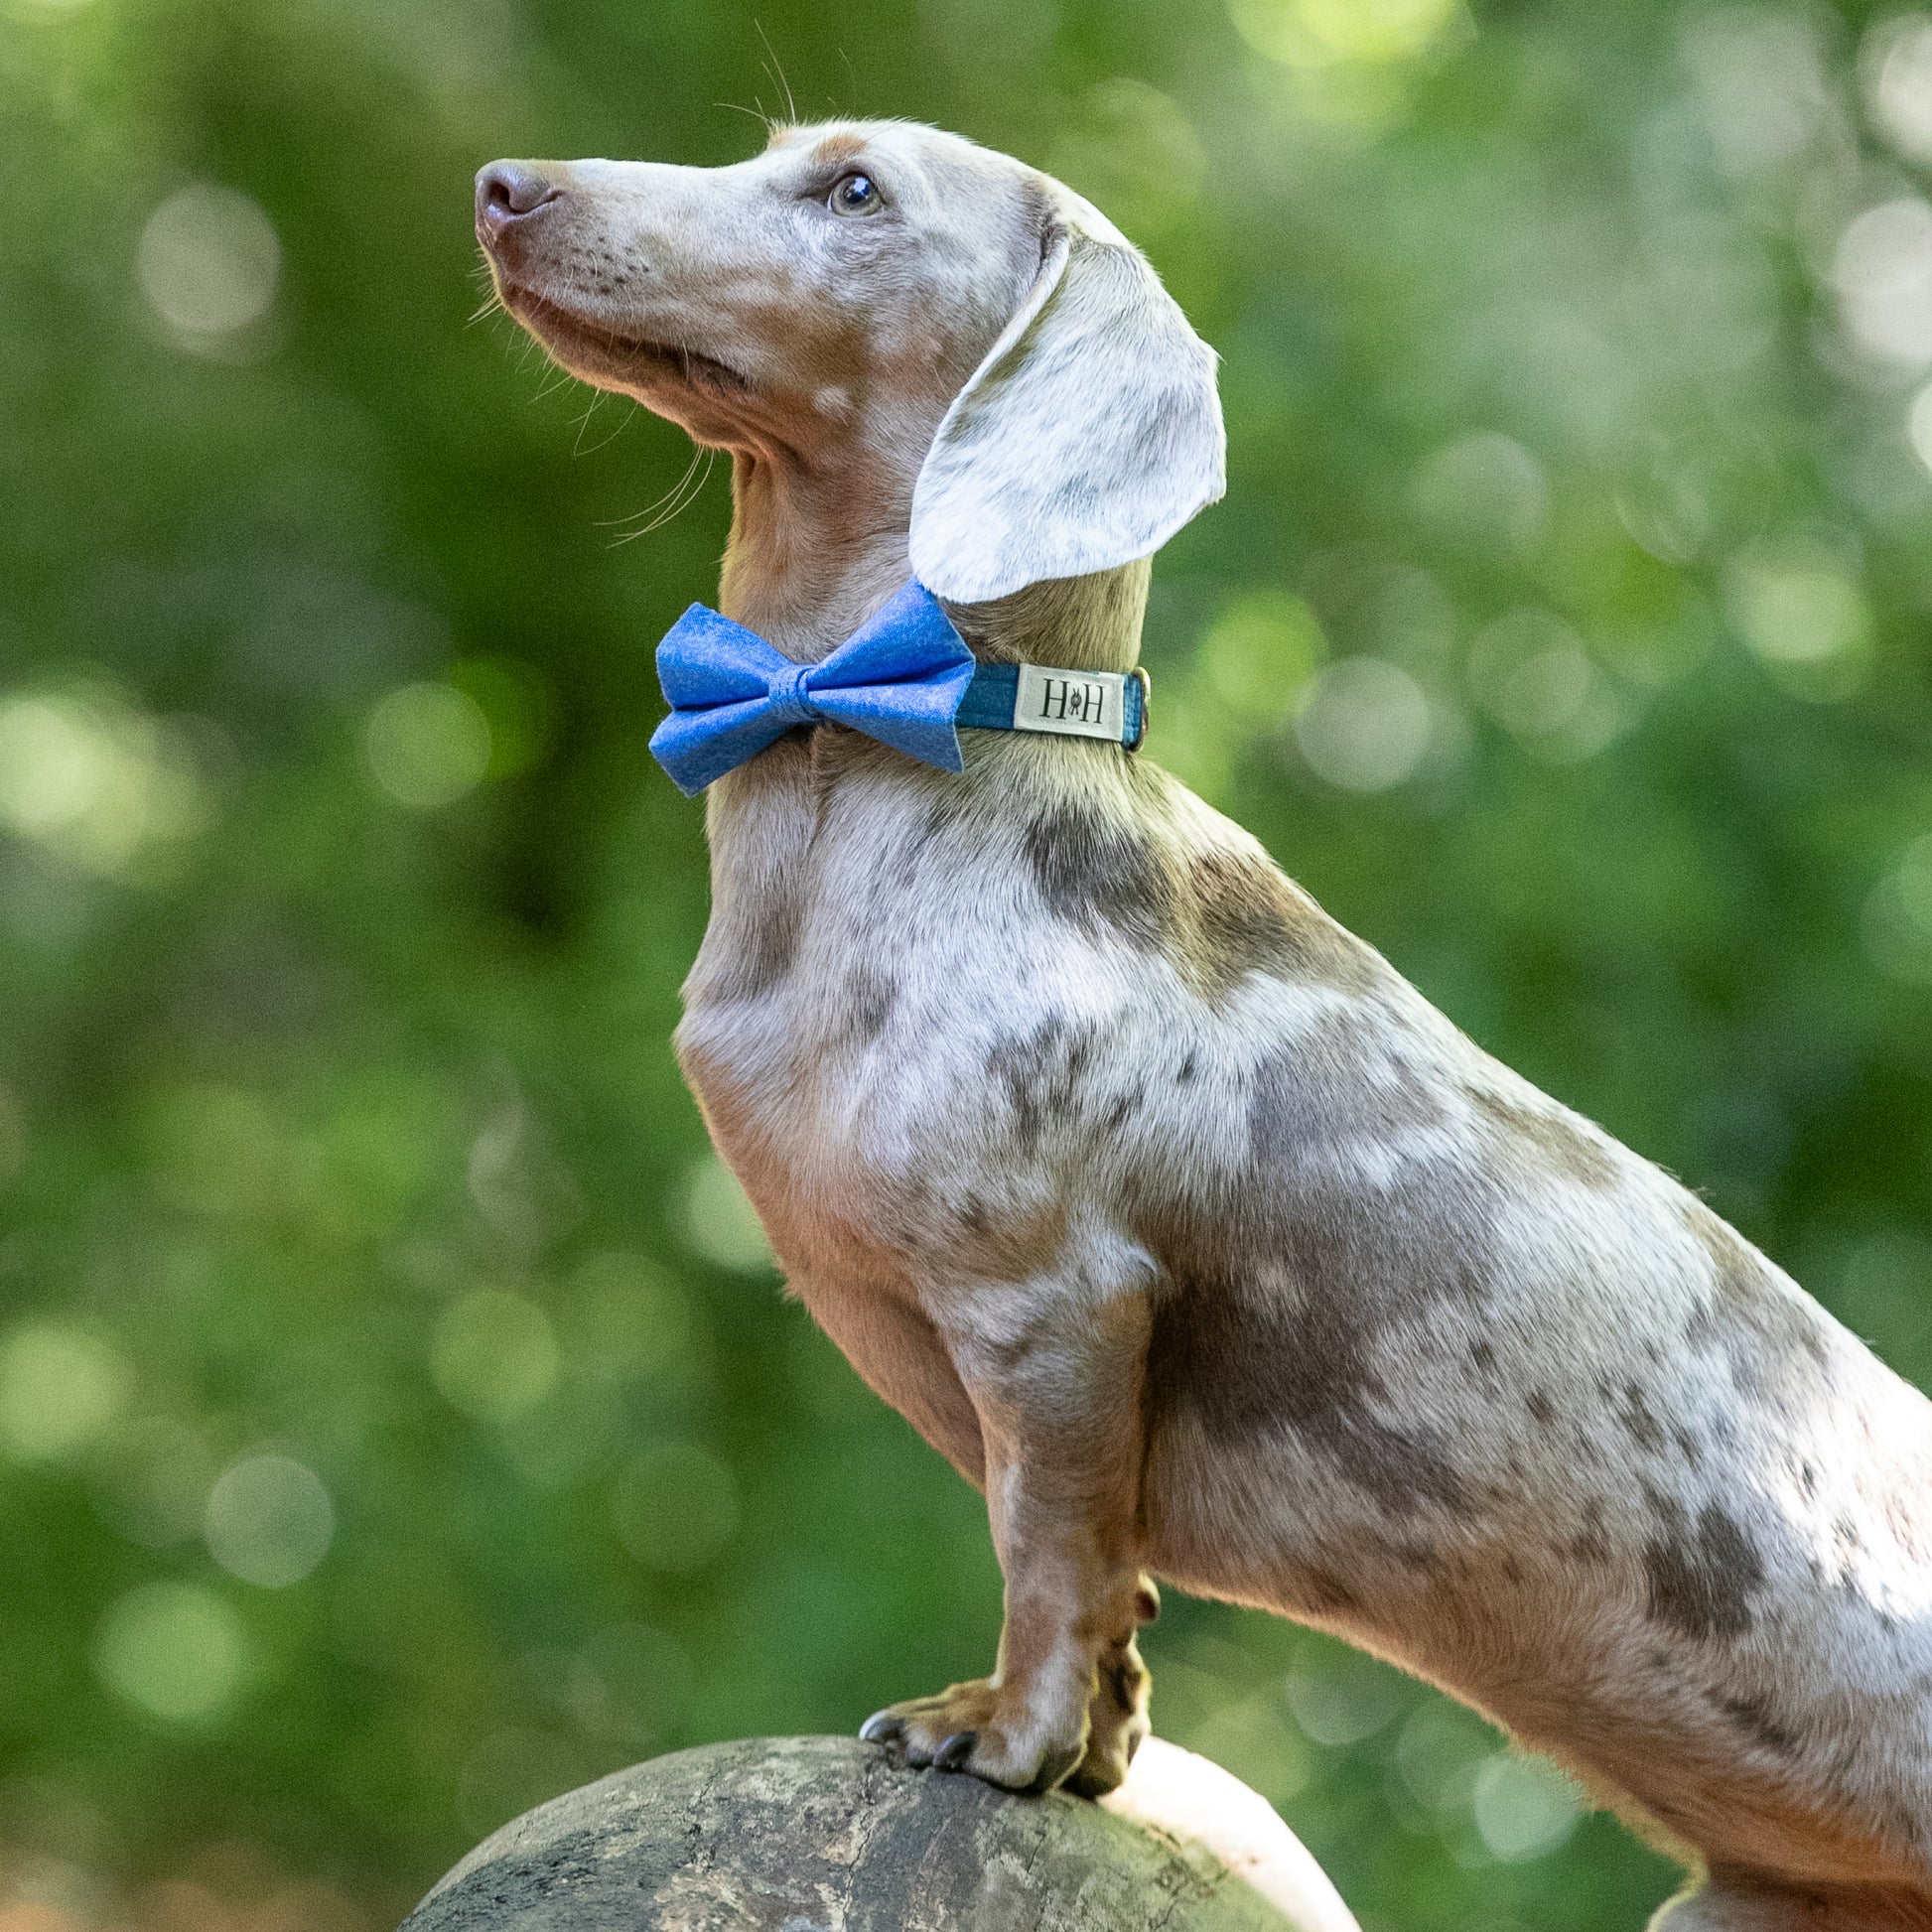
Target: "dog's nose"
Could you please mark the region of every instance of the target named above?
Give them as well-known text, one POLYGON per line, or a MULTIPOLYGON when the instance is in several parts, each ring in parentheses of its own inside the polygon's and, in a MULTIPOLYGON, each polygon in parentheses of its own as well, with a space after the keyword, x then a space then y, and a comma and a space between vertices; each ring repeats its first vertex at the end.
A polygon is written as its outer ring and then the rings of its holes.
POLYGON ((480 231, 494 236, 510 224, 560 197, 563 191, 526 163, 497 160, 481 170, 476 177, 476 217, 480 231))

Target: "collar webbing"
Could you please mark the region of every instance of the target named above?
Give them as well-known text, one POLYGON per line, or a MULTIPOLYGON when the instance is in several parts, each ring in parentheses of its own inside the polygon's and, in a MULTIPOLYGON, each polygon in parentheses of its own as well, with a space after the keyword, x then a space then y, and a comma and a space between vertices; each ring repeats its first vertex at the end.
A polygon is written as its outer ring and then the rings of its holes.
POLYGON ((1018 731, 1096 739, 1120 744, 1129 751, 1137 750, 1145 737, 1149 718, 1150 678, 1143 668, 1128 673, 1061 669, 1022 662, 978 666, 954 717, 956 727, 1018 731))

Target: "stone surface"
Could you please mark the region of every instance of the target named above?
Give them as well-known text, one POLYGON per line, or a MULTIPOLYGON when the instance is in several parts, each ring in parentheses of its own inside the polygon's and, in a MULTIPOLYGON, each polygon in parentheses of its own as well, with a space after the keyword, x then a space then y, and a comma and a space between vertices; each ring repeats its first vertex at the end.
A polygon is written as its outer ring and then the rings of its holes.
POLYGON ((1359 1932, 1333 1888, 1264 1801, 1207 1761, 1151 1739, 1126 1786, 1100 1807, 1066 1796, 1015 1798, 965 1776, 906 1771, 857 1739, 752 1739, 676 1753, 632 1767, 537 1808, 495 1834, 459 1864, 404 1922, 406 1932, 1359 1932))

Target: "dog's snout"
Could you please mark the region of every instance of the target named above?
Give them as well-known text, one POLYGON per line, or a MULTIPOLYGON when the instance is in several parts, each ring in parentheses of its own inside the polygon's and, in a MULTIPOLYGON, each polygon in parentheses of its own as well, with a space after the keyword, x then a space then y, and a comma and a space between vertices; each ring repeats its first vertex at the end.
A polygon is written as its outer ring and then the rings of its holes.
POLYGON ((488 236, 500 233, 505 227, 559 198, 563 191, 535 168, 524 162, 496 161, 481 170, 476 179, 476 215, 479 229, 488 236))

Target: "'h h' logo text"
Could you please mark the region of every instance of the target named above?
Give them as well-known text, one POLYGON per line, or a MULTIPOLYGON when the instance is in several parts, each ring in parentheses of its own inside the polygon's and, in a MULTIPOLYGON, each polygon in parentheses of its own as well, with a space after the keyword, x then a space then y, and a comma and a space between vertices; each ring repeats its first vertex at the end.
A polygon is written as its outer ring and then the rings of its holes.
POLYGON ((1040 718, 1061 722, 1096 724, 1103 720, 1104 692, 1102 686, 1089 681, 1067 677, 1045 676, 1040 681, 1040 718))

